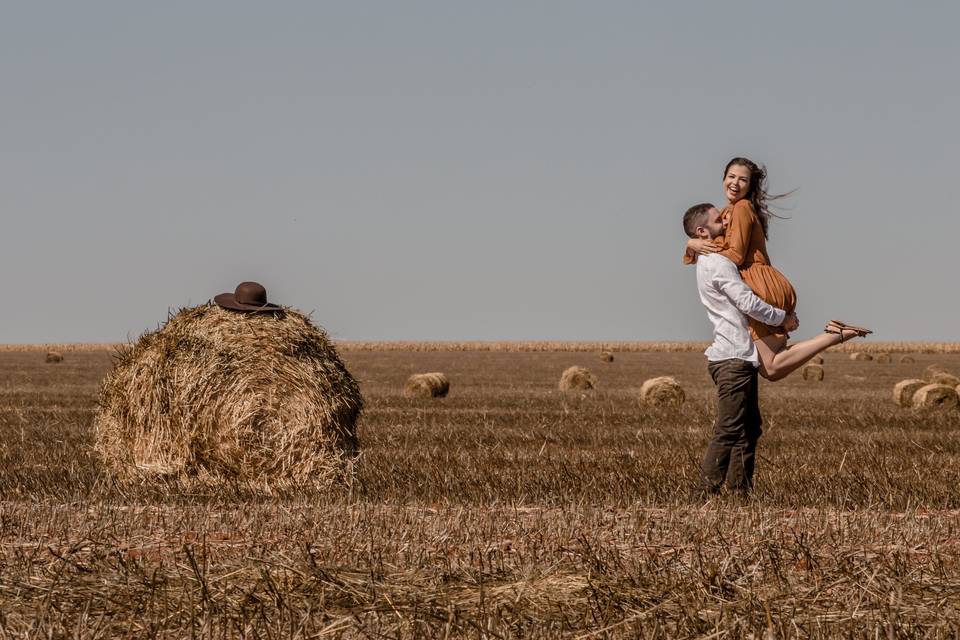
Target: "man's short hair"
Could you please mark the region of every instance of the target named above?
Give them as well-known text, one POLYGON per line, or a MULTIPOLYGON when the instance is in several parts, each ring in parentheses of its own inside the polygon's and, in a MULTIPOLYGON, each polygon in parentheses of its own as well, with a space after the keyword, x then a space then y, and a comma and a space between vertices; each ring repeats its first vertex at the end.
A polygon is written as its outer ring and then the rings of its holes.
POLYGON ((685 213, 683 217, 683 224, 684 230, 689 237, 696 238, 696 229, 701 226, 705 225, 708 220, 708 211, 715 207, 710 203, 700 203, 689 208, 685 213))

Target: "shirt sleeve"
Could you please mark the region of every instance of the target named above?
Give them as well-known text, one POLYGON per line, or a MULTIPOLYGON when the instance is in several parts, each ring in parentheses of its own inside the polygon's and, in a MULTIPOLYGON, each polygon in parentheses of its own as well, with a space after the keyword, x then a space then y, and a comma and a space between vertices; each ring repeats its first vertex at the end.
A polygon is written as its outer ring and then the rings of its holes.
POLYGON ((760 299, 746 284, 742 279, 735 265, 727 259, 714 260, 714 282, 717 288, 732 301, 738 310, 751 318, 770 326, 780 326, 784 322, 786 315, 785 311, 772 306, 760 299))

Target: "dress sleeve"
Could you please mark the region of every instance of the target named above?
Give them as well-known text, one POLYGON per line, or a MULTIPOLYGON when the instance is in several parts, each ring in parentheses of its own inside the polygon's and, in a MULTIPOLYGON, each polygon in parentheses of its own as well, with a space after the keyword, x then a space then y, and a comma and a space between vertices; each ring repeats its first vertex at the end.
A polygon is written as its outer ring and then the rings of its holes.
POLYGON ((734 205, 729 224, 725 236, 724 249, 718 253, 726 257, 738 266, 743 265, 747 252, 754 226, 757 222, 756 215, 750 202, 745 200, 740 200, 734 205))

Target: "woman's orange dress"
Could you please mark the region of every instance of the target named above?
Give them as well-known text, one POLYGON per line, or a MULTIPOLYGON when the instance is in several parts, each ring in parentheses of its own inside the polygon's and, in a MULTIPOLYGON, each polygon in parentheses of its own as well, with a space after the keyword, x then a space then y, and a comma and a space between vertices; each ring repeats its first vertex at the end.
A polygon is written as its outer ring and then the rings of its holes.
MULTIPOLYGON (((766 240, 762 227, 751 202, 741 199, 733 205, 728 205, 722 213, 730 216, 725 236, 716 238, 715 242, 724 247, 719 253, 735 263, 738 267, 742 278, 757 296, 772 306, 783 309, 789 313, 795 311, 797 300, 796 292, 787 278, 772 265, 766 249, 766 240)), ((786 337, 787 333, 782 328, 768 326, 749 317, 749 324, 752 337, 756 340, 772 335, 786 337)), ((684 254, 684 263, 689 264, 695 262, 695 256, 684 254)))

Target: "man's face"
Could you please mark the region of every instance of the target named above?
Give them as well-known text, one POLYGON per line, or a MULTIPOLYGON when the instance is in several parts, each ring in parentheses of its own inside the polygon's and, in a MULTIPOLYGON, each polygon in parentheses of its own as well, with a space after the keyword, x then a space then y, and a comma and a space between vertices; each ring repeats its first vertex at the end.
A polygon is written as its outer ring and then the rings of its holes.
POLYGON ((697 227, 697 231, 698 237, 711 240, 718 236, 723 234, 725 225, 722 214, 714 206, 708 210, 706 222, 701 226, 697 227))

